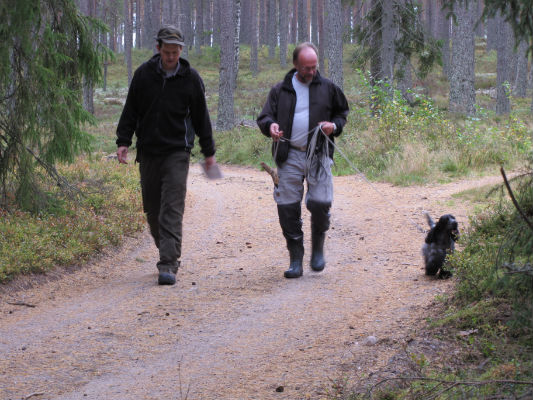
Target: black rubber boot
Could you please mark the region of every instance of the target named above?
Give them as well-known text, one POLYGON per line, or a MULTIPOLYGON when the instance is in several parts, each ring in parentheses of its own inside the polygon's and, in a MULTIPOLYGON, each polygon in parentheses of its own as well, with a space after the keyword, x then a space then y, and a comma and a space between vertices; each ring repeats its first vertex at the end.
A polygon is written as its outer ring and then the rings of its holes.
POLYGON ((297 278, 303 276, 303 261, 304 251, 303 240, 292 240, 288 239, 287 242, 287 247, 289 251, 290 259, 290 265, 288 270, 284 272, 284 278, 297 278))
POLYGON ((325 267, 324 245, 326 233, 329 228, 330 222, 330 215, 329 211, 332 203, 326 203, 308 200, 307 207, 311 214, 312 247, 312 253, 310 265, 312 270, 318 272, 322 271, 325 267))
POLYGON ((313 271, 319 272, 323 270, 325 266, 324 249, 325 233, 316 233, 312 232, 312 246, 311 267, 313 271))
POLYGON ((303 236, 301 214, 301 202, 284 205, 278 205, 278 212, 280 224, 282 231, 287 243, 287 247, 289 251, 290 259, 290 265, 288 270, 284 272, 285 278, 297 278, 303 275, 303 268, 302 266, 304 253, 303 236))

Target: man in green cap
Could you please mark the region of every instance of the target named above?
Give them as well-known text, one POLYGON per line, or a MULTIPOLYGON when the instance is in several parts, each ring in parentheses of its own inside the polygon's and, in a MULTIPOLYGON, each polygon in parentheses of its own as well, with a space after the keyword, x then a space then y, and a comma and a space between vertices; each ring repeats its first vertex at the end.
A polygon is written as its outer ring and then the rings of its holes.
POLYGON ((151 234, 159 250, 158 281, 159 285, 173 285, 176 281, 176 274, 180 264, 182 237, 182 222, 184 210, 188 170, 191 150, 194 145, 195 133, 199 138, 200 147, 205 159, 205 167, 208 172, 210 168, 216 168, 215 149, 210 119, 206 103, 204 84, 197 71, 192 68, 187 60, 179 57, 185 44, 182 32, 174 26, 164 26, 157 34, 157 53, 135 71, 128 93, 125 105, 117 127, 117 154, 119 163, 127 163, 128 148, 132 143, 133 132, 136 134, 137 158, 140 166, 141 184, 143 204, 151 234))

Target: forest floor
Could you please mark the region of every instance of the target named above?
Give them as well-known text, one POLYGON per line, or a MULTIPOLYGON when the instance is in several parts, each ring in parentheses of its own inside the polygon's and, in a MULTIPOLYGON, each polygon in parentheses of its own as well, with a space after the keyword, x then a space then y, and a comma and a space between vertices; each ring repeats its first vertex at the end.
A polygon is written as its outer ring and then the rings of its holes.
POLYGON ((140 237, 127 239, 121 248, 111 250, 90 264, 42 275, 25 276, 0 288, 0 399, 8 399, 246 399, 326 399, 354 379, 365 379, 386 369, 393 377, 401 368, 400 361, 408 346, 416 345, 436 356, 454 353, 435 338, 418 335, 438 296, 452 292, 454 280, 437 280, 425 276, 420 251, 425 235, 416 228, 428 229, 422 211, 427 209, 433 217, 452 212, 464 230, 472 205, 450 197, 457 192, 499 182, 499 176, 465 180, 441 185, 398 187, 377 182, 371 186, 359 176, 334 177, 335 198, 332 210, 332 222, 326 243, 327 267, 321 274, 309 270, 309 215, 304 206, 305 258, 304 277, 292 281, 282 278, 288 264, 288 256, 278 222, 270 177, 264 172, 249 168, 224 166, 224 180, 207 181, 196 164, 190 172, 184 228, 183 258, 176 286, 157 286, 156 264, 158 254, 146 230, 140 237))

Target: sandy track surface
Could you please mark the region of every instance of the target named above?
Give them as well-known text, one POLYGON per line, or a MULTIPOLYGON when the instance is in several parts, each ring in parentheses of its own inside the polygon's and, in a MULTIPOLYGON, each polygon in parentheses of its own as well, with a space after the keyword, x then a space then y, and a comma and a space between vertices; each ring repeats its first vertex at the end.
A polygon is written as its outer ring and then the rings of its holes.
POLYGON ((157 252, 148 234, 128 240, 121 248, 108 253, 89 265, 44 277, 24 277, 0 289, 0 399, 40 398, 48 399, 326 399, 337 379, 370 372, 387 365, 396 348, 413 332, 436 295, 450 291, 454 280, 442 281, 424 277, 420 252, 424 237, 415 226, 427 227, 421 210, 428 210, 434 217, 451 211, 463 226, 467 221, 468 205, 448 202, 454 192, 499 181, 498 176, 442 185, 402 188, 386 184, 369 184, 357 176, 334 178, 335 194, 331 226, 326 243, 327 268, 320 274, 309 270, 310 244, 309 214, 304 210, 304 227, 306 246, 304 277, 292 281, 282 278, 289 261, 278 223, 269 175, 253 169, 224 167, 225 179, 213 182, 201 177, 198 166, 191 166, 184 231, 183 259, 176 286, 158 287, 156 271, 157 252), (365 338, 371 335, 379 340, 375 346, 365 346, 365 338))

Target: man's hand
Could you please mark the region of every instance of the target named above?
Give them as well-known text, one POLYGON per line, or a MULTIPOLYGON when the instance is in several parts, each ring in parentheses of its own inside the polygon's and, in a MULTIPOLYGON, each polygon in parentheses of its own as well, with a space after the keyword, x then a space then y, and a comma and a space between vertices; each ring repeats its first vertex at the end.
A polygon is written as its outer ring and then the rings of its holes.
POLYGON ((207 171, 212 165, 214 165, 216 163, 215 156, 213 155, 214 156, 206 157, 205 160, 205 165, 207 171))
POLYGON ((279 125, 276 123, 272 123, 270 126, 270 134, 272 138, 274 141, 278 141, 283 135, 283 131, 280 131, 279 129, 279 125))
POLYGON ((127 164, 128 148, 127 146, 119 146, 117 150, 117 154, 119 163, 123 164, 127 164))
POLYGON ((318 123, 319 126, 320 124, 322 131, 328 136, 335 132, 335 127, 334 123, 327 121, 323 121, 318 123))

